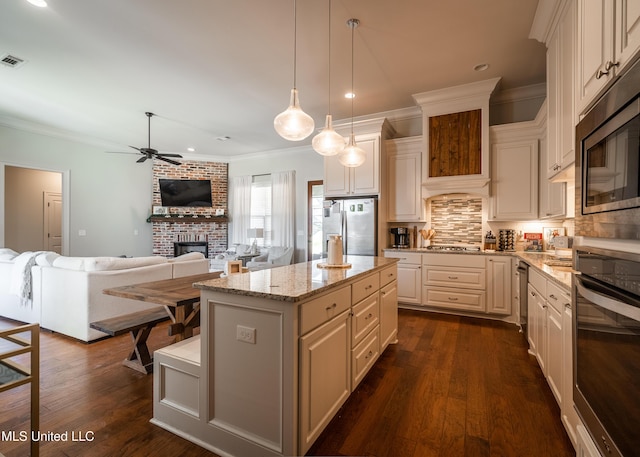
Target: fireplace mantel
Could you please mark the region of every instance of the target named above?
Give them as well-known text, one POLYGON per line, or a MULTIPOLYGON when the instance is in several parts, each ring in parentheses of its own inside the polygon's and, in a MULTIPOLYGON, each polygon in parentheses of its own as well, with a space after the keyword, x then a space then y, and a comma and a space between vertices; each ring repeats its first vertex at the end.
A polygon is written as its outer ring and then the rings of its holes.
POLYGON ((191 215, 152 215, 147 218, 147 222, 171 222, 198 223, 228 223, 228 216, 205 216, 201 215, 197 216, 191 215))

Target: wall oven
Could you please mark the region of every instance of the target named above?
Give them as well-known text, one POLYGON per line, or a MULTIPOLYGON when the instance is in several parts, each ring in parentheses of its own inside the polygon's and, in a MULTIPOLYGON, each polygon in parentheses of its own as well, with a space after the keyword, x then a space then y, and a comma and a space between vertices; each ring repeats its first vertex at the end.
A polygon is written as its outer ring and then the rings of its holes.
POLYGON ((607 238, 640 240, 640 59, 624 74, 614 84, 584 117, 576 127, 576 235, 581 236, 607 238))
POLYGON ((640 254, 581 246, 574 250, 575 271, 573 282, 574 336, 574 403, 581 418, 604 457, 637 455, 640 448, 640 435, 637 428, 640 423, 640 254))

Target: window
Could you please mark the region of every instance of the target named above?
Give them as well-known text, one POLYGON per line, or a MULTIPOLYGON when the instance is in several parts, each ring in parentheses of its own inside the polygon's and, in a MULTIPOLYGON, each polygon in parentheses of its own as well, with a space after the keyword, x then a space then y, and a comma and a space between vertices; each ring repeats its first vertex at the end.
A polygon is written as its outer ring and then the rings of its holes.
MULTIPOLYGON (((271 175, 256 175, 252 177, 251 192, 250 225, 250 229, 259 228, 263 229, 263 238, 257 238, 257 246, 270 247, 266 244, 270 244, 272 228, 272 209, 271 205, 272 199, 272 186, 271 175)), ((251 242, 254 240, 250 239, 247 241, 251 242)))

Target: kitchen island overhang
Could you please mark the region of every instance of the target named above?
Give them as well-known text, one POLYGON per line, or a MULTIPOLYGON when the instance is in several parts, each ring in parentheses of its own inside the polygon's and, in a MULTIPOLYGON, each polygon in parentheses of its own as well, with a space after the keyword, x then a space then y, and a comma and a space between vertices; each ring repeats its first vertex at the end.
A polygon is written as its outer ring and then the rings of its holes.
POLYGON ((303 455, 315 440, 387 346, 397 339, 397 258, 348 256, 344 259, 352 266, 347 269, 320 269, 317 261, 235 275, 195 284, 201 291, 201 333, 194 341, 177 343, 156 352, 154 379, 154 423, 218 454, 234 456, 267 455, 271 456, 303 455))

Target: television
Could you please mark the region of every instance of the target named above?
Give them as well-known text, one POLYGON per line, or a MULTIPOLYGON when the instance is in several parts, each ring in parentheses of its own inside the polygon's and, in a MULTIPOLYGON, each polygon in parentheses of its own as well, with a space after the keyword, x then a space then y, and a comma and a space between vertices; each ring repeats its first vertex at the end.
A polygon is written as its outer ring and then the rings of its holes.
POLYGON ((173 207, 211 207, 212 203, 211 180, 159 179, 159 186, 162 206, 173 207))

